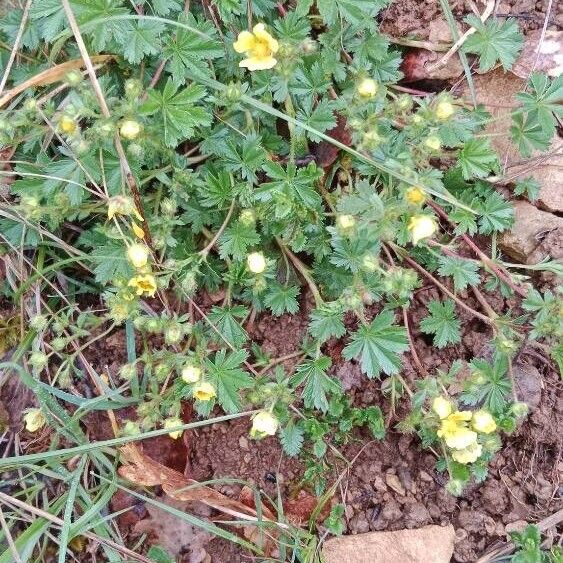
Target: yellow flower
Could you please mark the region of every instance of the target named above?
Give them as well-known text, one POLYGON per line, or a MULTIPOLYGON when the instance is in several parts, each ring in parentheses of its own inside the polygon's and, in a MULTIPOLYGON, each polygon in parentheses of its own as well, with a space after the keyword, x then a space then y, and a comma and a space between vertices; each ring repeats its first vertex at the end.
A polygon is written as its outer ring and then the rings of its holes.
POLYGON ((477 433, 471 430, 467 426, 467 422, 471 419, 472 415, 471 411, 457 411, 452 413, 442 420, 441 426, 437 433, 439 437, 443 438, 448 446, 453 449, 464 449, 477 441, 477 433))
POLYGON ((421 240, 431 237, 437 230, 438 226, 434 218, 429 215, 415 215, 410 218, 408 226, 408 229, 411 233, 411 239, 413 244, 416 245, 421 240))
POLYGON ((372 98, 376 95, 378 87, 377 82, 370 78, 365 78, 358 84, 357 91, 360 96, 364 98, 372 98))
POLYGON ((263 23, 259 23, 254 26, 252 33, 248 31, 242 31, 238 36, 237 40, 233 45, 234 50, 238 53, 244 53, 249 57, 240 61, 239 66, 248 68, 250 71, 270 69, 276 65, 277 61, 273 55, 278 51, 279 47, 278 41, 267 32, 263 23))
POLYGON ((109 199, 108 204, 108 219, 112 220, 113 216, 122 215, 126 216, 133 215, 140 221, 143 222, 144 220, 131 199, 127 197, 119 195, 120 196, 115 196, 109 199))
POLYGON ((133 120, 126 120, 121 124, 120 131, 120 136, 126 139, 131 140, 135 139, 140 134, 141 130, 141 125, 137 121, 133 120))
POLYGON ((437 119, 444 121, 450 118, 455 112, 455 108, 450 102, 446 100, 442 100, 437 104, 435 112, 437 119))
POLYGON ((343 215, 338 215, 336 221, 338 226, 343 230, 347 230, 351 229, 355 226, 356 222, 354 216, 346 214, 341 214, 343 215))
POLYGON ((149 254, 148 248, 143 244, 136 243, 129 246, 127 251, 127 255, 130 261, 135 268, 142 268, 147 265, 149 254))
POLYGON ((131 225, 132 229, 135 235, 136 236, 141 239, 144 239, 145 235, 145 234, 144 230, 133 221, 132 220, 131 225))
POLYGON ((439 396, 434 399, 432 406, 432 410, 438 415, 440 419, 444 419, 448 417, 452 412, 452 403, 443 397, 439 396))
POLYGON ((275 435, 279 425, 278 419, 268 411, 263 410, 259 412, 254 416, 251 431, 251 437, 262 437, 268 435, 275 435))
POLYGON ((193 390, 193 394, 195 398, 201 401, 208 401, 212 399, 216 396, 216 390, 214 386, 210 383, 205 381, 201 381, 194 386, 193 390))
MULTIPOLYGON (((166 429, 177 427, 183 425, 183 421, 178 418, 169 418, 164 421, 163 427, 166 429)), ((168 433, 170 437, 175 440, 181 436, 183 432, 182 430, 177 430, 168 433)))
POLYGON ((35 432, 41 428, 46 424, 46 420, 40 408, 33 408, 28 410, 24 416, 24 419, 26 430, 30 432, 35 432))
POLYGON ((423 203, 426 199, 426 194, 424 190, 418 187, 414 186, 407 190, 405 196, 407 200, 410 204, 419 205, 423 203))
POLYGON ((482 410, 480 410, 473 413, 472 428, 478 432, 486 434, 490 434, 496 430, 497 426, 495 421, 489 412, 482 410))
POLYGON ((264 256, 262 252, 252 252, 247 257, 247 264, 248 268, 252 273, 259 274, 263 272, 266 268, 266 261, 264 256))
POLYGON ((58 122, 59 129, 63 132, 67 134, 71 135, 75 133, 78 127, 77 121, 73 119, 68 116, 63 115, 58 122))
POLYGON ((128 286, 135 288, 137 295, 142 295, 146 293, 149 296, 154 298, 157 288, 155 277, 151 274, 146 274, 144 275, 138 275, 129 280, 128 286))
POLYGON ((200 380, 202 372, 201 368, 191 364, 189 364, 182 369, 182 380, 187 383, 195 383, 200 380))
POLYGON ((428 148, 435 152, 439 151, 441 147, 441 142, 439 138, 435 136, 428 136, 424 142, 427 148, 428 148))
POLYGON ((478 459, 481 454, 483 449, 481 444, 475 442, 465 448, 460 450, 454 450, 452 453, 452 458, 459 463, 464 464, 473 463, 478 459))

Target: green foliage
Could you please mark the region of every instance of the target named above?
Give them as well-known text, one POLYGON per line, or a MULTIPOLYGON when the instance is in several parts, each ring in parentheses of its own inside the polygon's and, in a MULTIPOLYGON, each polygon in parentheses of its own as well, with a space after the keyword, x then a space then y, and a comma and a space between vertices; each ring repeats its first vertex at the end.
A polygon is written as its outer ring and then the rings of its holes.
POLYGON ((462 400, 469 405, 484 404, 488 410, 494 413, 502 412, 508 403, 507 399, 512 389, 512 385, 508 376, 508 359, 503 355, 491 363, 485 360, 479 359, 475 359, 470 362, 470 366, 472 370, 471 377, 465 382, 464 391, 461 396, 462 400))
POLYGON ((505 20, 490 19, 483 23, 476 15, 468 15, 465 20, 469 25, 475 28, 476 32, 467 38, 463 46, 465 52, 479 55, 479 70, 483 72, 491 69, 495 64, 500 63, 505 70, 510 70, 523 45, 523 37, 518 28, 516 20, 510 18, 505 20))
POLYGON ((340 383, 326 373, 331 364, 331 359, 325 356, 321 356, 315 359, 308 360, 299 365, 292 380, 292 384, 296 386, 304 384, 302 395, 306 407, 319 409, 321 411, 326 412, 329 406, 328 397, 331 393, 338 393, 340 390, 340 383))
POLYGON ((409 348, 405 329, 394 325, 394 315, 392 311, 385 311, 376 316, 372 322, 361 327, 351 336, 351 342, 343 349, 343 356, 349 360, 354 358, 359 360, 363 372, 371 378, 380 376, 381 372, 390 375, 398 372, 401 365, 401 354, 409 348))
POLYGON ((480 280, 478 263, 453 256, 444 255, 439 258, 440 266, 438 270, 439 274, 444 277, 452 276, 455 290, 459 291, 469 287, 478 286, 480 280))
POLYGON ((421 320, 420 324, 420 328, 423 333, 433 335, 433 342, 439 349, 451 344, 459 343, 461 339, 460 329, 461 325, 455 314, 455 303, 450 298, 442 302, 435 300, 430 301, 427 306, 430 315, 421 320))

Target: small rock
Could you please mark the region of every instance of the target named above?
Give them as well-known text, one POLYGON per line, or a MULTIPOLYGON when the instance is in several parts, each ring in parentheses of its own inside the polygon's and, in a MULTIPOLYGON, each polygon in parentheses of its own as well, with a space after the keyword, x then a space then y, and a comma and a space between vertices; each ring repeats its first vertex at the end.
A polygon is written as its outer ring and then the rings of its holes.
POLYGON ((407 506, 405 510, 404 515, 405 526, 408 528, 416 528, 429 523, 433 520, 432 519, 428 510, 422 503, 414 503, 413 505, 407 506))
POLYGON ((398 504, 394 499, 391 499, 387 502, 386 502, 381 513, 381 518, 386 521, 390 522, 395 521, 401 518, 402 512, 398 504))
POLYGON ((373 487, 376 491, 380 492, 384 492, 387 491, 387 486, 384 481, 382 477, 378 475, 374 478, 373 483, 373 487))
POLYGON ((484 526, 485 514, 481 512, 474 510, 469 509, 465 509, 460 511, 458 517, 458 522, 460 527, 471 533, 481 532, 484 526))
POLYGON ((327 563, 387 563, 391 562, 410 563, 449 563, 453 554, 455 531, 451 525, 444 527, 432 525, 417 529, 393 531, 372 532, 358 536, 345 536, 329 539, 323 546, 323 560, 327 563))
POLYGON ((369 523, 366 516, 365 512, 360 512, 353 517, 350 521, 349 527, 350 531, 354 534, 362 534, 369 531, 369 523))
POLYGON ((521 532, 525 529, 528 524, 529 523, 524 520, 518 520, 505 525, 505 532, 507 536, 512 532, 521 532))
MULTIPOLYGON (((559 230, 563 231, 563 218, 557 216, 538 209, 534 206, 524 201, 514 201, 515 221, 511 231, 503 232, 499 238, 499 244, 503 251, 510 256, 518 261, 526 264, 531 263, 531 257, 535 250, 540 246, 542 238, 552 231, 559 230)), ((543 256, 534 256, 533 259, 543 258, 547 257, 548 252, 542 252, 543 256)))
POLYGON ((542 384, 543 379, 539 371, 531 364, 524 363, 515 365, 513 370, 516 392, 519 400, 526 403, 531 410, 534 410, 541 404, 542 384))
POLYGON ((432 476, 427 473, 428 472, 422 470, 422 471, 419 472, 419 476, 420 480, 427 482, 433 482, 433 480, 432 476))
POLYGON ((385 481, 387 485, 399 495, 404 496, 406 491, 401 483, 400 479, 395 475, 390 473, 386 473, 385 477, 385 481))
POLYGON ((249 444, 248 439, 244 436, 240 436, 239 441, 239 447, 243 450, 248 450, 249 448, 249 444))

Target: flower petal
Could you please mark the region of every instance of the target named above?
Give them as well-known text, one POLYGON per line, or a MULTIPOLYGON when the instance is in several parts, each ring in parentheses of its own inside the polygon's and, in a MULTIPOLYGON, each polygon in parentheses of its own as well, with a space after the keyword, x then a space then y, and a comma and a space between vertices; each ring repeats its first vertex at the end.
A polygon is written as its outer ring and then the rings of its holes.
POLYGON ((277 61, 274 57, 270 56, 265 57, 251 57, 243 60, 239 63, 239 67, 247 67, 250 71, 271 69, 276 65, 277 61))
POLYGON ((246 30, 239 33, 237 40, 233 43, 233 47, 235 51, 239 53, 243 53, 250 50, 254 47, 256 41, 254 35, 246 30))

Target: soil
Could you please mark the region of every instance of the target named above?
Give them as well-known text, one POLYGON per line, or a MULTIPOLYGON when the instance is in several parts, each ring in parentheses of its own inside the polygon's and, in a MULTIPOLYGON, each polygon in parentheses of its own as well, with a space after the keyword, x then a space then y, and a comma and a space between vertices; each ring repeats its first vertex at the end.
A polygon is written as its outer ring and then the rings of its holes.
MULTIPOLYGON (((435 470, 436 456, 422 448, 417 436, 398 433, 394 427, 404 413, 399 409, 394 418, 389 411, 389 400, 381 393, 381 381, 366 379, 354 362, 345 361, 341 356, 342 342, 334 340, 324 346, 333 359, 332 373, 340 379, 356 406, 380 405, 389 423, 387 437, 381 441, 373 441, 367 431, 356 431, 351 441, 339 449, 348 461, 358 456, 333 501, 346 504, 346 534, 419 527, 428 524, 453 525, 456 530, 454 562, 473 562, 495 543, 506 539, 506 530, 525 521, 538 521, 561 508, 563 503, 563 433, 563 385, 550 361, 536 347, 524 346, 515 363, 514 375, 518 397, 530 406, 530 415, 511 436, 505 436, 503 448, 491 463, 489 476, 483 484, 470 486, 460 497, 451 496, 444 490, 444 476, 435 470)), ((247 420, 236 420, 184 433, 183 442, 164 437, 144 443, 145 450, 152 457, 201 481, 228 477, 250 482, 275 499, 278 489, 284 499, 293 498, 300 489, 303 466, 299 460, 285 457, 275 437, 260 441, 249 440, 247 420)), ((463 330, 462 343, 438 351, 417 328, 426 311, 425 302, 438 296, 436 289, 429 286, 418 290, 409 318, 415 349, 427 370, 448 369, 454 358, 489 357, 491 336, 488 327, 463 311, 459 312, 463 330)), ((306 300, 299 315, 274 318, 266 314, 258 317, 248 329, 252 338, 274 357, 286 356, 297 350, 305 334, 310 303, 306 300)), ((117 331, 104 348, 92 349, 88 354, 96 368, 107 367, 112 374, 125 359, 123 334, 117 331)), ((249 554, 223 540, 213 539, 205 548, 213 563, 235 563, 249 560, 249 554)), ((517 300, 490 293, 485 295, 494 310, 499 312, 517 308, 517 300)), ((100 412, 97 420, 88 421, 89 428, 96 428, 94 439, 111 438, 111 428, 100 412)), ((126 534, 139 519, 146 518, 147 512, 136 501, 134 514, 119 522, 126 534)), ((410 382, 419 377, 407 352, 404 358, 403 376, 410 382)), ((241 488, 237 483, 217 486, 228 497, 238 498, 241 488)), ((329 457, 332 467, 329 479, 333 482, 345 468, 329 457)), ((459 296, 472 307, 479 308, 479 304, 469 292, 459 296)), ((113 510, 128 504, 121 494, 114 502, 113 510)), ((285 369, 290 371, 300 358, 285 361, 285 369)), ((131 412, 121 411, 119 418, 127 418, 131 412)), ((186 411, 183 419, 190 420, 193 413, 186 411)), ((375 305, 369 313, 374 316, 378 309, 375 305)), ((199 301, 205 306, 209 299, 199 301)))
MULTIPOLYGON (((382 12, 381 17, 380 31, 392 37, 399 38, 409 37, 419 39, 429 39, 432 30, 430 23, 444 19, 439 0, 395 0, 382 12)), ((525 33, 543 28, 549 0, 502 0, 498 5, 496 12, 497 17, 509 17, 516 18, 521 29, 525 33)), ((450 0, 449 3, 456 20, 461 21, 465 15, 473 13, 471 7, 472 2, 465 0, 450 0)), ((553 2, 547 29, 563 29, 563 7, 561 3, 553 2)), ((474 2, 481 13, 484 9, 485 1, 474 2)))

